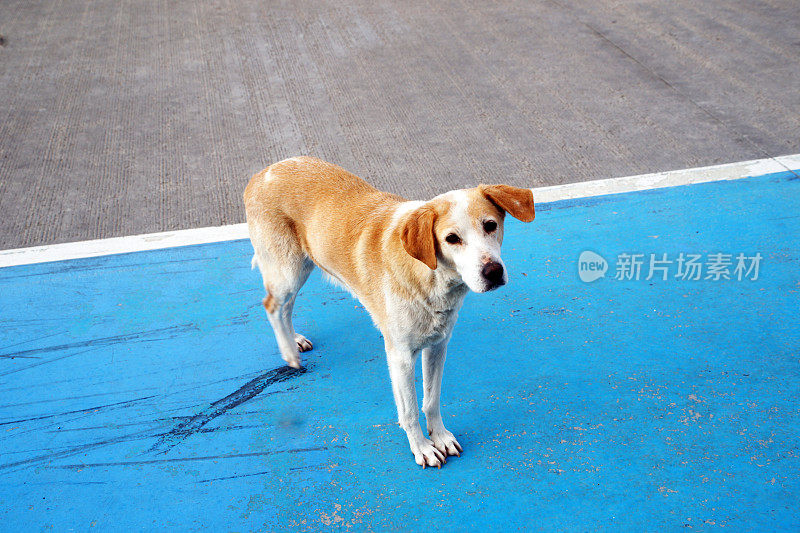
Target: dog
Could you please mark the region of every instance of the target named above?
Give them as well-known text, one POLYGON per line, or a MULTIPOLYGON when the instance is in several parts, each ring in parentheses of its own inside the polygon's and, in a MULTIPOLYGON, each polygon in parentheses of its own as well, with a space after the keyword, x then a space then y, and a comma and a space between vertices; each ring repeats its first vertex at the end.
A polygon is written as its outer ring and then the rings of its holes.
POLYGON ((360 300, 383 335, 399 425, 404 429, 417 465, 442 467, 448 457, 464 451, 452 433, 444 427, 440 410, 440 392, 447 345, 467 291, 483 293, 507 284, 507 272, 500 255, 505 213, 527 223, 535 218, 532 190, 503 185, 486 185, 444 193, 427 202, 413 201, 375 189, 362 179, 333 164, 304 155, 275 163, 253 176, 243 193, 248 229, 254 252, 252 264, 260 269, 266 293, 263 303, 282 357, 290 367, 301 368, 299 353, 312 349, 312 343, 292 327, 292 312, 297 294, 316 264, 328 277, 360 300), (415 362, 421 353, 424 395, 422 409, 426 417, 428 439, 421 431, 415 385, 415 362))

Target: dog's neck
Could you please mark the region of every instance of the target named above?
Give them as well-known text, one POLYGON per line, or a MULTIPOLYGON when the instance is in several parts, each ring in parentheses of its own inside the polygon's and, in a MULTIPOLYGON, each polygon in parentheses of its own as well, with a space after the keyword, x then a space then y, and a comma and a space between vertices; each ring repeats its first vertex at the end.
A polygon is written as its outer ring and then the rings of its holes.
POLYGON ((456 311, 460 308, 466 294, 469 290, 466 284, 459 277, 455 278, 442 276, 440 281, 436 285, 436 290, 425 299, 432 309, 438 313, 447 313, 456 311))
POLYGON ((404 286, 408 287, 413 300, 425 303, 431 311, 450 311, 459 307, 469 289, 455 269, 440 260, 436 269, 431 269, 421 262, 408 255, 404 262, 408 264, 399 271, 405 274, 404 286))
POLYGON ((434 292, 445 295, 454 294, 468 291, 468 287, 456 270, 439 258, 437 269, 430 271, 433 278, 434 292))

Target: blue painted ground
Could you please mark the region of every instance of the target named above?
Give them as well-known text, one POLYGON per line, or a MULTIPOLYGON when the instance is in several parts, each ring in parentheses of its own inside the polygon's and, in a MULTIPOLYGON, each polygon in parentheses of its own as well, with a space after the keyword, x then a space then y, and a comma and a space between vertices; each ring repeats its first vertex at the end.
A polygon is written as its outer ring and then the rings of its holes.
POLYGON ((724 525, 735 530, 795 530, 800 529, 800 319, 800 181, 793 173, 540 205, 534 224, 509 223, 504 258, 511 272, 510 284, 496 293, 468 297, 450 347, 443 396, 445 420, 466 450, 440 470, 417 468, 398 427, 380 338, 360 304, 314 275, 298 300, 296 326, 316 343, 304 374, 283 368, 262 309, 259 276, 249 268, 251 247, 242 241, 0 269, 0 529, 10 531, 46 529, 205 529, 238 531, 317 528, 327 525, 349 529, 474 530, 520 528, 546 530, 705 530, 724 525), (758 280, 615 280, 614 260, 621 253, 763 254, 758 280), (610 272, 592 284, 578 280, 578 255, 587 248, 610 260, 610 272))

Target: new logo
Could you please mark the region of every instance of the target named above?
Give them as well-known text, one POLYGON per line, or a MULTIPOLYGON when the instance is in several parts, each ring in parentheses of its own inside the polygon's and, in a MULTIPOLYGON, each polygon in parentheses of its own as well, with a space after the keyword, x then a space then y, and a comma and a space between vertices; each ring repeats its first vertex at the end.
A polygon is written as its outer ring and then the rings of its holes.
POLYGON ((579 257, 578 266, 578 274, 581 280, 581 281, 589 283, 603 277, 608 269, 608 263, 603 257, 596 253, 587 250, 582 252, 579 257))

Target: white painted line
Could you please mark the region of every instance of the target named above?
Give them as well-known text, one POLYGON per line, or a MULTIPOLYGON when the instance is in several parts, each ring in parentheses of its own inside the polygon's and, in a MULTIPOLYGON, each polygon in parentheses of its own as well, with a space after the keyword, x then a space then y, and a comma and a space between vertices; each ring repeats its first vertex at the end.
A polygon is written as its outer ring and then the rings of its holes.
POLYGON ((787 156, 689 169, 615 178, 537 188, 533 189, 535 203, 542 203, 601 195, 625 193, 629 192, 718 181, 730 180, 800 169, 800 154, 787 156))
MULTIPOLYGON (((732 180, 778 172, 800 170, 800 154, 689 169, 536 188, 532 189, 536 203, 545 203, 563 200, 709 182, 715 181, 732 180)), ((237 224, 94 240, 41 246, 0 251, 0 268, 20 265, 135 252, 248 238, 247 224, 237 224)))
POLYGON ((785 166, 787 170, 796 170, 800 169, 800 154, 794 154, 792 155, 780 156, 775 158, 776 161, 785 166))
POLYGON ((248 238, 248 229, 245 223, 231 225, 146 234, 40 246, 0 251, 0 268, 9 266, 84 258, 143 251, 248 238))

